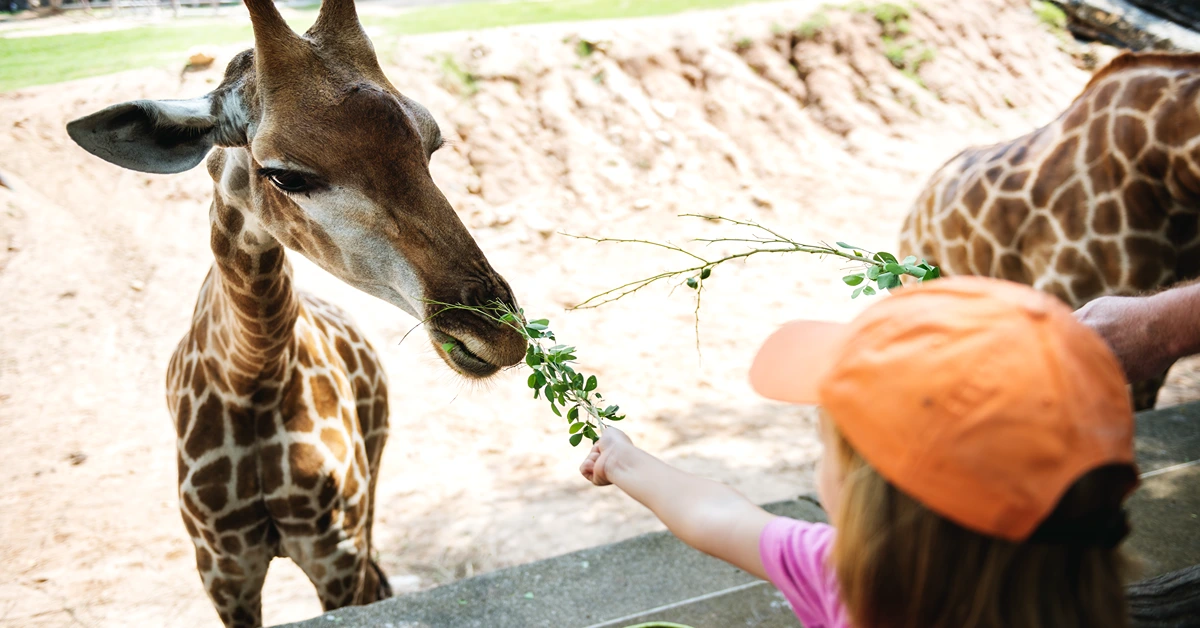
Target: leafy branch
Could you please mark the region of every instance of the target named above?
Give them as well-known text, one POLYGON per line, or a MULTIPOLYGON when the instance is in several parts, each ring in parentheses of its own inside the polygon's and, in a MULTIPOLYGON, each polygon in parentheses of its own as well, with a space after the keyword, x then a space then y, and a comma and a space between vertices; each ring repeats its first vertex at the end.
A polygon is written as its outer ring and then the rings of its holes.
POLYGON ((683 214, 682 216, 728 223, 751 231, 744 237, 700 238, 693 241, 708 245, 717 244, 741 244, 747 246, 749 250, 711 259, 673 244, 638 239, 602 238, 564 234, 573 238, 600 243, 642 244, 677 252, 690 258, 691 265, 632 281, 593 296, 572 309, 590 309, 613 302, 658 282, 682 279, 677 285, 684 285, 697 292, 696 312, 699 312, 701 291, 717 266, 730 261, 745 259, 758 254, 804 253, 842 258, 856 264, 858 271, 844 276, 843 281, 854 288, 850 298, 877 294, 877 289, 868 284, 873 281, 881 292, 901 286, 901 276, 911 276, 922 282, 940 277, 939 268, 913 256, 900 259, 888 252, 874 252, 842 242, 827 244, 807 244, 792 239, 756 222, 739 220, 722 216, 683 214))
MULTIPOLYGON (((575 347, 558 343, 547 319, 527 321, 523 309, 518 311, 501 302, 493 302, 485 306, 471 306, 459 304, 433 303, 447 310, 469 310, 513 329, 525 338, 527 345, 525 363, 532 371, 527 380, 528 387, 534 391, 534 399, 546 398, 554 415, 568 419, 571 446, 578 446, 584 437, 595 443, 606 426, 605 421, 620 421, 626 417, 619 413, 619 406, 607 404, 598 389, 598 377, 579 372, 574 365, 577 358, 575 347), (546 342, 555 344, 546 348, 546 342)), ((440 346, 448 353, 461 349, 458 342, 447 342, 440 346)))
MULTIPOLYGON (((900 287, 902 276, 911 276, 922 282, 940 277, 939 268, 913 256, 900 259, 888 252, 873 252, 841 241, 833 245, 800 243, 758 223, 720 216, 682 215, 727 223, 751 231, 744 236, 694 240, 705 245, 738 244, 746 246, 747 250, 711 259, 674 244, 644 240, 565 235, 597 243, 621 243, 654 246, 689 257, 689 265, 626 283, 592 297, 571 309, 589 309, 613 302, 658 282, 674 280, 696 292, 696 330, 699 343, 699 312, 704 284, 720 264, 764 253, 805 253, 844 259, 855 265, 857 271, 843 276, 843 282, 854 288, 851 298, 900 287)), ((568 419, 571 446, 578 446, 584 438, 596 443, 607 422, 624 420, 617 405, 608 405, 599 391, 596 375, 588 376, 576 369, 576 347, 558 343, 547 319, 527 321, 524 313, 498 301, 479 306, 430 302, 443 308, 440 312, 451 310, 468 310, 510 327, 521 335, 527 342, 525 365, 532 369, 527 381, 535 399, 546 398, 554 415, 568 419)), ((440 346, 447 353, 465 349, 457 342, 447 342, 440 346)))

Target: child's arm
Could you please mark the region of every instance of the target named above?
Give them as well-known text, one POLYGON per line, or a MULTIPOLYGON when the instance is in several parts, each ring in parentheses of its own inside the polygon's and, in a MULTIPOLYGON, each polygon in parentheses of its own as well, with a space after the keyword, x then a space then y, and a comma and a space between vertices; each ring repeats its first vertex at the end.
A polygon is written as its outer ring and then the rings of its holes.
POLYGON ((581 471, 587 479, 600 486, 613 484, 651 510, 675 536, 693 548, 711 555, 763 579, 767 578, 759 551, 759 539, 764 528, 775 516, 765 511, 728 486, 688 474, 672 467, 634 446, 627 436, 611 426, 603 434, 581 466, 581 471))

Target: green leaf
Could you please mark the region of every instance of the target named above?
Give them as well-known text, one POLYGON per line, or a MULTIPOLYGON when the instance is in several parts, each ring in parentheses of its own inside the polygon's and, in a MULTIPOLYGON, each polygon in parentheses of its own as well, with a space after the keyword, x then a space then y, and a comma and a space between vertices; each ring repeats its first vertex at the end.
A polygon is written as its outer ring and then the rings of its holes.
POLYGON ((873 288, 869 286, 865 286, 863 292, 864 294, 868 296, 872 296, 876 294, 876 292, 873 288))
POLYGON ((881 267, 873 265, 867 270, 867 276, 869 280, 874 281, 878 279, 882 271, 881 267))
POLYGON ((598 382, 597 377, 593 375, 588 378, 584 387, 585 392, 590 392, 594 390, 598 387, 598 382))
POLYGON ((449 353, 457 346, 457 342, 446 342, 441 345, 442 350, 447 353, 449 353))
POLYGON ((907 266, 915 264, 917 259, 915 256, 909 256, 905 257, 902 263, 907 266))
POLYGON ((856 299, 864 290, 870 286, 860 286, 854 290, 851 296, 851 299, 856 299))
POLYGON ((693 289, 697 289, 698 285, 698 280, 694 277, 692 277, 687 279, 686 283, 688 287, 693 289))
POLYGON ((897 261, 894 255, 886 252, 876 252, 873 257, 878 261, 886 263, 896 263, 897 261))
POLYGON ((919 266, 907 265, 904 267, 908 274, 918 278, 919 279, 926 277, 927 271, 919 266))
POLYGON ((578 420, 579 414, 579 406, 573 406, 568 412, 567 417, 569 420, 574 421, 578 420))
POLYGON ((702 280, 707 279, 711 276, 712 271, 712 267, 705 267, 701 272, 700 277, 702 280))
POLYGON ((576 422, 570 426, 569 434, 573 434, 577 433, 584 428, 585 424, 581 422, 576 422))
POLYGON ((581 433, 577 433, 569 437, 571 438, 569 439, 571 446, 578 446, 582 440, 583 434, 581 433))
POLYGON ((840 242, 836 242, 837 246, 844 249, 853 250, 862 250, 860 247, 854 246, 844 242, 838 241, 840 242))
POLYGON ((846 284, 852 286, 856 286, 860 284, 864 281, 864 275, 860 273, 859 274, 845 275, 842 279, 846 284))
POLYGON ((535 389, 539 387, 537 381, 538 373, 534 372, 529 375, 527 382, 528 388, 535 389))
POLYGON ((547 379, 543 372, 539 371, 535 371, 534 375, 536 376, 536 386, 540 388, 547 383, 547 379))
POLYGON ((610 416, 616 412, 619 408, 619 405, 610 405, 604 409, 601 413, 602 416, 610 416))
POLYGON ((928 274, 922 279, 923 281, 940 278, 941 275, 940 271, 940 267, 934 266, 926 273, 928 274))
POLYGON ((884 265, 884 269, 886 272, 898 275, 904 273, 904 266, 894 262, 890 262, 884 265))
POLYGON ((528 326, 539 326, 543 329, 548 328, 550 321, 547 319, 537 319, 528 323, 528 326))
POLYGON ((583 433, 586 437, 594 443, 598 440, 598 436, 592 427, 589 425, 584 428, 583 433))
POLYGON ((563 416, 557 405, 552 400, 551 403, 551 408, 555 415, 561 417, 563 416))
POLYGON ((886 289, 895 275, 890 272, 881 273, 877 281, 877 284, 880 289, 886 289))
POLYGON ((626 419, 625 415, 620 415, 618 416, 612 416, 608 417, 609 420, 614 422, 623 420, 625 417, 626 419))

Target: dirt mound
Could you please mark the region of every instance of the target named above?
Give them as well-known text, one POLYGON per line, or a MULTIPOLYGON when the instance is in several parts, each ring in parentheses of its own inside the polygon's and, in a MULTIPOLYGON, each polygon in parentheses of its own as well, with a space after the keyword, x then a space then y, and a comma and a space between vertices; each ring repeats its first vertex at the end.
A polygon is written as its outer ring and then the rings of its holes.
MULTIPOLYGON (((551 317, 559 337, 579 344, 583 363, 629 414, 629 433, 675 464, 731 483, 757 501, 808 492, 818 448, 807 412, 757 401, 743 380, 754 345, 781 321, 800 316, 847 318, 864 303, 850 301, 833 262, 795 258, 717 269, 702 312, 702 361, 694 350, 691 301, 660 289, 596 311, 561 311, 595 293, 678 262, 657 251, 589 245, 556 235, 558 231, 681 240, 717 233, 717 226, 675 218, 680 212, 717 213, 762 221, 804 240, 854 239, 863 246, 892 248, 901 218, 927 176, 966 144, 1000 140, 1047 121, 1069 102, 1089 77, 1079 50, 1039 24, 1023 0, 925 0, 917 7, 865 5, 833 10, 810 2, 783 2, 659 19, 544 26, 376 42, 382 63, 398 87, 434 112, 451 144, 432 159, 435 178, 529 311, 551 317)), ((193 97, 215 87, 224 58, 207 71, 152 70, 0 94, 0 167, 14 183, 0 198, 0 430, 0 458, 9 461, 0 500, 0 622, 16 625, 217 625, 193 568, 190 546, 175 507, 173 433, 162 399, 162 375, 208 266, 207 211, 212 186, 202 168, 168 178, 109 167, 71 144, 64 122, 124 99, 193 97)), ((388 306, 337 282, 296 256, 298 283, 351 311, 381 349, 393 383, 394 430, 382 464, 376 535, 383 565, 401 591, 640 533, 658 525, 628 499, 589 488, 574 475, 582 451, 569 448, 562 424, 525 395, 519 371, 476 391, 450 376, 421 341, 396 344, 414 322, 388 306)), ((276 561, 264 597, 268 623, 318 614, 316 597, 294 565, 276 561)))

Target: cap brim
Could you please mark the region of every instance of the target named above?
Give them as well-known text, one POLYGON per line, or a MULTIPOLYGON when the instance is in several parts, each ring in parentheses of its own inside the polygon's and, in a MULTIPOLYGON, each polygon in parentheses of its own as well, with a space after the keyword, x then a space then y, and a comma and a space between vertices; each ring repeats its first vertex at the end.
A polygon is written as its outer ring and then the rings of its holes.
POLYGON ((823 321, 799 320, 785 324, 765 341, 755 358, 750 370, 750 382, 753 389, 760 395, 769 399, 791 403, 809 405, 819 405, 818 389, 838 358, 849 337, 849 325, 823 321))

